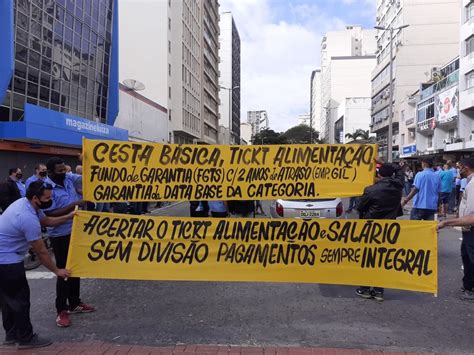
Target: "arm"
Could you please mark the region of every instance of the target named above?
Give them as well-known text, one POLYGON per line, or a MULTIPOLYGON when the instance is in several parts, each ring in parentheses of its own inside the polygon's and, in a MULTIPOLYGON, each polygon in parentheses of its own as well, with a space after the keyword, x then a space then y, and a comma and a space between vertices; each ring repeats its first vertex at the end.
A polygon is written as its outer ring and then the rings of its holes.
MULTIPOLYGON (((76 206, 82 206, 84 203, 83 199, 72 203, 62 208, 55 209, 50 211, 45 211, 44 213, 49 217, 58 217, 62 216, 67 215, 72 212, 73 212, 76 206)), ((62 223, 57 223, 60 224, 62 223)))
POLYGON ((441 229, 447 226, 473 226, 474 224, 474 215, 468 215, 463 217, 459 218, 450 219, 442 221, 438 224, 438 229, 441 229))
POLYGON ((35 240, 31 244, 34 251, 38 256, 42 264, 52 272, 58 276, 62 278, 66 278, 69 276, 69 272, 64 269, 58 269, 55 264, 52 260, 48 252, 42 239, 35 240))
POLYGON ((357 204, 356 209, 359 211, 360 215, 363 215, 366 211, 370 201, 370 195, 366 190, 363 195, 360 198, 358 203, 357 204))
POLYGON ((40 222, 42 227, 53 227, 59 225, 60 225, 73 218, 75 212, 74 211, 65 215, 57 217, 50 217, 46 216, 42 218, 40 222))

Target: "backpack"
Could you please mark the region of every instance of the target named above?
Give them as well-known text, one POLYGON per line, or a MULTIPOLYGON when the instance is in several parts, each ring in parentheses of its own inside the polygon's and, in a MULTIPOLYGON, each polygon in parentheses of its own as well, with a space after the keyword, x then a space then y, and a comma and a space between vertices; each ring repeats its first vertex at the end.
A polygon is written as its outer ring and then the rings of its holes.
POLYGON ((255 202, 252 200, 247 200, 237 201, 231 200, 233 201, 228 201, 228 208, 230 213, 235 214, 246 215, 255 213, 255 202))

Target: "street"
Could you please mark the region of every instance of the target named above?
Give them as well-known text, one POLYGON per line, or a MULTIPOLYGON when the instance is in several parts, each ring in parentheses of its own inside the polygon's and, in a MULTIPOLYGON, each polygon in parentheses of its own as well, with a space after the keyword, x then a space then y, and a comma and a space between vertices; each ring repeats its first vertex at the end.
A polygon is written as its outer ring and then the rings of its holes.
MULTIPOLYGON (((58 328, 55 323, 55 279, 42 268, 28 272, 32 300, 31 313, 35 331, 56 341, 78 341, 97 340, 120 344, 132 344, 164 346, 178 344, 234 344, 253 346, 314 346, 344 348, 383 349, 387 351, 427 351, 472 353, 474 322, 474 304, 459 300, 462 273, 459 249, 461 233, 453 229, 441 231, 439 239, 439 296, 396 290, 386 290, 384 302, 360 299, 355 293, 355 287, 311 284, 236 283, 196 282, 162 282, 106 280, 82 280, 82 300, 97 307, 97 313, 73 315, 71 328, 58 328)), ((188 216, 188 203, 179 203, 157 210, 153 214, 188 216)), ((269 202, 263 204, 265 211, 269 215, 269 202)))

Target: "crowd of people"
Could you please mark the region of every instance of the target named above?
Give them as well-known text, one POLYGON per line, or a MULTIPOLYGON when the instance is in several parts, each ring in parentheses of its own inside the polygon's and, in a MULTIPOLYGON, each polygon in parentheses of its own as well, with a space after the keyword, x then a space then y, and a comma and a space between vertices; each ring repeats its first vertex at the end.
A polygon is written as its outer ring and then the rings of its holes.
MULTIPOLYGON (((91 210, 121 213, 143 214, 148 212, 148 203, 134 203, 90 204, 82 199, 82 168, 79 164, 73 173, 71 167, 67 166, 62 159, 56 157, 35 166, 35 173, 24 182, 21 168, 10 168, 8 178, 0 184, 0 203, 3 213, 0 217, 0 297, 5 338, 4 345, 15 345, 20 349, 47 346, 52 342, 35 334, 30 319, 30 292, 23 264, 23 257, 32 247, 45 267, 57 275, 56 294, 56 323, 58 327, 69 327, 71 323, 70 315, 76 313, 88 313, 96 311, 94 307, 83 302, 80 296, 80 278, 71 277, 66 268, 74 211, 78 207, 91 210), (41 237, 41 228, 46 228, 51 241, 55 262, 50 256, 41 237)), ((450 226, 461 226, 463 236, 461 251, 464 273, 461 299, 474 301, 474 183, 474 157, 455 164, 449 161, 437 168, 430 159, 421 159, 422 170, 416 173, 403 163, 393 164, 377 162, 375 184, 366 188, 362 197, 351 199, 350 209, 357 209, 360 219, 395 219, 403 215, 403 208, 413 199, 413 206, 410 216, 411 220, 434 220, 436 214, 445 217, 448 213, 457 211, 457 218, 445 219, 439 223, 439 228, 450 226)), ((223 218, 230 216, 252 217, 264 211, 260 201, 190 201, 190 216, 199 218, 210 217, 223 218)), ((356 291, 358 296, 382 301, 384 297, 384 288, 361 285, 356 291)))

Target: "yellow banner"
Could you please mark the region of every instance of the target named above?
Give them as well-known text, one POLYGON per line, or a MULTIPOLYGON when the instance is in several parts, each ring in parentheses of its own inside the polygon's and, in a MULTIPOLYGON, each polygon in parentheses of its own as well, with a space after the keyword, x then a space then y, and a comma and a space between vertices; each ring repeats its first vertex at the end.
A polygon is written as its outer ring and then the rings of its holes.
POLYGON ((261 282, 297 282, 376 286, 426 292, 437 293, 437 235, 435 222, 419 222, 399 220, 340 220, 318 219, 306 221, 298 219, 199 219, 176 217, 149 217, 79 211, 74 219, 67 266, 72 272, 72 276, 98 278, 150 280, 236 281, 261 282))
POLYGON ((84 140, 83 147, 83 183, 84 199, 95 202, 136 201, 217 200, 270 200, 280 198, 299 199, 358 196, 362 194, 365 187, 373 184, 375 171, 376 145, 283 145, 279 146, 175 145, 109 141, 84 140))

